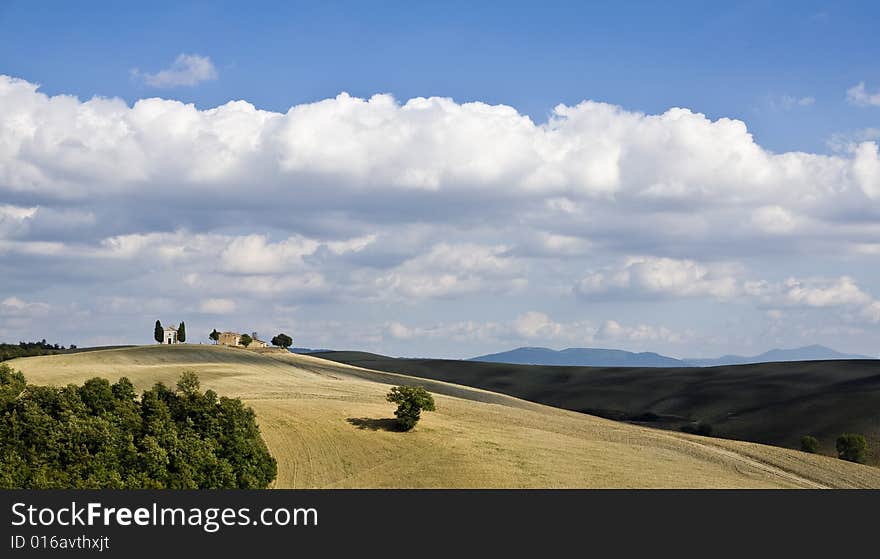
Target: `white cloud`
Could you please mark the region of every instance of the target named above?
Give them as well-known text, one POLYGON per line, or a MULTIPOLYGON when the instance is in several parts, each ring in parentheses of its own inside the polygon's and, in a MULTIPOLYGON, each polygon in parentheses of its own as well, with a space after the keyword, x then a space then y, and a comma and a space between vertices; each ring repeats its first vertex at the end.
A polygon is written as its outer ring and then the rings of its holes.
POLYGON ((867 91, 866 87, 864 82, 861 82, 847 90, 847 101, 854 105, 863 107, 870 106, 880 106, 880 92, 871 93, 867 91))
POLYGON ((880 323, 880 301, 874 301, 869 305, 862 310, 862 316, 870 322, 875 323, 880 323))
POLYGON ((828 147, 836 152, 851 152, 858 147, 860 143, 875 141, 880 139, 880 128, 869 127, 847 132, 838 132, 831 135, 827 142, 828 147))
POLYGON ((0 303, 0 317, 23 317, 46 316, 50 310, 50 306, 42 302, 28 302, 14 296, 3 299, 0 303))
MULTIPOLYGON (((647 346, 646 342, 650 342, 681 343, 686 336, 664 327, 659 327, 643 324, 632 326, 624 326, 613 320, 608 320, 599 328, 596 334, 596 339, 603 341, 632 342, 637 342, 647 346)), ((688 332, 687 336, 692 335, 688 332)))
POLYGON ((199 307, 200 312, 211 314, 230 314, 236 311, 236 305, 233 300, 225 298, 210 298, 201 301, 199 307))
POLYGON ((778 104, 782 109, 787 110, 799 107, 806 107, 815 104, 816 99, 811 96, 797 97, 789 95, 783 95, 778 99, 778 104))
POLYGON ((614 292, 633 293, 644 295, 684 297, 712 297, 722 299, 731 298, 738 293, 737 281, 728 266, 717 266, 715 270, 691 260, 650 257, 639 257, 629 259, 620 266, 589 273, 575 284, 575 292, 586 297, 614 292))
POLYGON ((764 232, 777 235, 788 234, 792 233, 795 229, 797 225, 797 220, 791 212, 780 206, 765 206, 758 208, 752 212, 751 219, 752 223, 759 229, 764 232))
MULTIPOLYGON (((508 248, 502 245, 490 246, 468 243, 457 244, 439 243, 434 245, 426 252, 407 260, 400 265, 374 278, 370 287, 374 295, 399 297, 407 299, 439 298, 483 292, 510 292, 524 288, 526 281, 522 276, 522 265, 517 259, 507 255, 508 248)), ((363 286, 368 286, 370 274, 362 274, 354 278, 363 286)))
POLYGON ((853 278, 846 276, 842 276, 838 278, 789 278, 782 282, 752 281, 744 282, 744 292, 765 304, 777 306, 795 306, 819 308, 830 307, 855 307, 862 308, 870 306, 874 303, 874 299, 859 286, 853 278))
POLYGON ((196 54, 187 54, 183 53, 178 55, 170 67, 155 73, 142 73, 136 69, 132 71, 133 75, 142 79, 148 85, 158 88, 171 88, 181 86, 194 86, 204 81, 216 80, 218 76, 217 70, 209 57, 196 54))
POLYGON ((277 205, 295 204, 299 193, 308 193, 312 203, 327 206, 347 193, 367 192, 386 195, 403 192, 443 193, 446 198, 508 199, 512 203, 552 199, 566 200, 570 209, 586 198, 602 204, 612 201, 674 199, 694 205, 725 203, 735 205, 802 205, 812 210, 832 196, 859 188, 849 177, 852 159, 795 152, 772 154, 756 144, 742 121, 722 118, 715 121, 686 109, 673 108, 660 115, 647 115, 588 100, 575 106, 557 106, 549 122, 538 125, 509 106, 454 102, 446 98, 415 98, 401 104, 387 94, 359 100, 344 93, 333 99, 295 106, 284 114, 261 111, 240 100, 206 111, 172 100, 144 99, 129 107, 122 100, 97 98, 82 102, 67 96, 49 97, 37 92, 37 85, 3 76, 0 80, 0 133, 4 139, 0 152, 0 184, 13 191, 37 191, 56 197, 111 196, 148 190, 157 197, 195 193, 213 197, 211 204, 229 205, 240 202, 244 183, 249 198, 265 197, 277 205))
POLYGON ((878 157, 878 145, 873 142, 864 142, 855 148, 855 157, 853 165, 853 173, 864 191, 870 198, 875 199, 880 198, 880 157, 878 157))
POLYGON ((514 331, 523 338, 532 339, 538 338, 546 340, 552 340, 557 338, 564 330, 565 326, 559 323, 552 321, 548 315, 539 312, 531 311, 517 317, 514 323, 514 331))
POLYGON ((262 274, 277 273, 301 265, 303 257, 314 253, 320 245, 317 241, 300 237, 292 237, 278 243, 269 243, 264 235, 248 235, 233 239, 226 247, 220 255, 223 270, 228 272, 248 274, 262 274))

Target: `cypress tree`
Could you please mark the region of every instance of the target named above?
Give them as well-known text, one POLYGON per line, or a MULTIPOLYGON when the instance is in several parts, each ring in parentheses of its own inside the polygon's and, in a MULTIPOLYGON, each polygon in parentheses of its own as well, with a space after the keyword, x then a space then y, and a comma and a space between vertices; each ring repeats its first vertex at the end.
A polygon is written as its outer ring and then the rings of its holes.
POLYGON ((155 324, 154 333, 154 339, 159 343, 164 343, 164 330, 159 320, 157 320, 155 324))
POLYGON ((177 336, 178 342, 183 343, 186 341, 186 338, 185 323, 182 321, 179 326, 177 336))

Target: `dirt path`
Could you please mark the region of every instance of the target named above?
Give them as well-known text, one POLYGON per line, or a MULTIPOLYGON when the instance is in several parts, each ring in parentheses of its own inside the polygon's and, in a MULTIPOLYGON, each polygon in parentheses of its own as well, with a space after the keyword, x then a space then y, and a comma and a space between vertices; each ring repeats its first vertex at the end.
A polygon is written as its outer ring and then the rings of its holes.
POLYGON ((832 487, 809 479, 797 474, 785 470, 767 462, 706 442, 697 441, 690 439, 680 438, 680 440, 706 451, 743 463, 753 468, 758 469, 767 473, 790 481, 805 488, 822 489, 832 489, 832 487))

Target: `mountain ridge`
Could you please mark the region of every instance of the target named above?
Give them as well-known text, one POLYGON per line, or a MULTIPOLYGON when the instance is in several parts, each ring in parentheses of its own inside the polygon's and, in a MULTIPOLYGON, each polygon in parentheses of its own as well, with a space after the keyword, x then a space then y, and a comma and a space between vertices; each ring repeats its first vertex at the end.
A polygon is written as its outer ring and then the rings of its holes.
POLYGON ((687 358, 679 359, 652 352, 631 352, 623 350, 600 348, 568 348, 559 350, 543 347, 526 346, 507 351, 478 356, 465 360, 469 361, 532 365, 623 367, 633 366, 648 367, 704 367, 775 362, 856 359, 875 359, 869 356, 854 354, 846 354, 818 344, 788 349, 775 348, 754 356, 745 356, 728 354, 717 358, 687 358))

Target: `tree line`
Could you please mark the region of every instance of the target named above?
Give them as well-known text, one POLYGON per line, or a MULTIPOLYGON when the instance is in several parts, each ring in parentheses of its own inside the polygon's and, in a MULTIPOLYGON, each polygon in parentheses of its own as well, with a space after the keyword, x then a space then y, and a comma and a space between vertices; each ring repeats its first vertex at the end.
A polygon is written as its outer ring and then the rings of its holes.
MULTIPOLYGON (((38 342, 20 342, 17 344, 12 344, 4 343, 0 344, 0 361, 4 361, 22 357, 26 357, 61 353, 69 349, 57 343, 51 344, 44 339, 38 342)), ((76 345, 70 344, 70 349, 77 349, 76 345)))
POLYGON ((62 387, 27 385, 24 375, 4 364, 0 366, 0 488, 173 488, 266 488, 276 477, 277 467, 261 436, 253 410, 236 398, 219 397, 213 390, 201 391, 198 378, 192 371, 183 373, 174 390, 159 382, 138 397, 133 384, 125 376, 112 384, 106 379, 94 377, 80 386, 72 384, 62 387))

